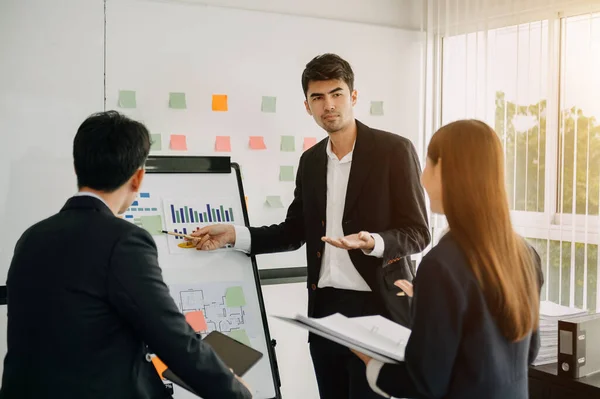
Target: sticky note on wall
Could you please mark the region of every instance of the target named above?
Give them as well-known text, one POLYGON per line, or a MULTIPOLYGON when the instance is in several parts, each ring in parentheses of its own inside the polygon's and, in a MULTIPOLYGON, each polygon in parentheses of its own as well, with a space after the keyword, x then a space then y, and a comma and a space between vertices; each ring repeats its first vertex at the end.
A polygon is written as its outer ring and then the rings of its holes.
POLYGON ((170 138, 170 149, 173 150, 185 151, 187 150, 187 146, 186 137, 185 135, 171 135, 170 138))
POLYGON ((119 107, 124 108, 136 108, 136 93, 135 91, 127 90, 123 90, 119 91, 119 107))
POLYGON ((283 151, 287 152, 291 152, 295 151, 295 137, 293 136, 281 136, 281 141, 280 150, 283 151))
POLYGON ((186 109, 187 106, 186 101, 186 97, 185 93, 179 92, 171 92, 169 96, 169 107, 175 109, 186 109))
POLYGON ((215 151, 220 152, 230 152, 231 150, 231 145, 230 136, 217 136, 216 138, 215 147, 215 151))
POLYGON ((161 134, 151 134, 151 144, 150 151, 161 151, 162 149, 162 138, 161 134))
POLYGON ((263 96, 262 98, 261 111, 267 113, 275 113, 276 111, 276 97, 270 96, 263 96))
POLYGON ((266 149, 266 145, 264 141, 264 137, 262 136, 250 136, 249 145, 250 148, 256 150, 261 150, 266 149))
POLYGON ((283 204, 281 200, 280 196, 267 196, 266 198, 266 202, 270 207, 275 208, 283 208, 283 204))
POLYGON ((376 116, 380 116, 384 115, 383 105, 383 101, 372 101, 371 104, 370 110, 370 114, 376 116))
POLYGON ((317 139, 314 137, 305 137, 304 139, 303 150, 306 151, 317 143, 317 139))
POLYGON ((221 94, 213 94, 212 99, 212 110, 215 111, 221 111, 223 112, 228 111, 228 99, 227 95, 221 94))
POLYGON ((292 166, 280 166, 280 181, 294 181, 294 167, 292 166))

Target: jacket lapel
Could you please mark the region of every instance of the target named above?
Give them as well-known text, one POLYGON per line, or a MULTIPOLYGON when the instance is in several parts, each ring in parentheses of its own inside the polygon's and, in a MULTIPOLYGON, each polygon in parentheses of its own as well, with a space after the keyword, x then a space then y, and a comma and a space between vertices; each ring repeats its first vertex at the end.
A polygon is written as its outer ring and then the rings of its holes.
POLYGON ((328 138, 319 143, 319 148, 315 150, 314 157, 310 163, 310 175, 314 180, 314 194, 316 199, 318 211, 321 220, 325 220, 326 216, 327 185, 327 160, 326 147, 328 144, 328 138))
POLYGON ((355 205, 358 198, 361 192, 362 187, 370 173, 372 165, 372 160, 373 138, 369 128, 357 120, 357 136, 353 154, 351 167, 344 207, 343 220, 347 221, 349 213, 355 205))

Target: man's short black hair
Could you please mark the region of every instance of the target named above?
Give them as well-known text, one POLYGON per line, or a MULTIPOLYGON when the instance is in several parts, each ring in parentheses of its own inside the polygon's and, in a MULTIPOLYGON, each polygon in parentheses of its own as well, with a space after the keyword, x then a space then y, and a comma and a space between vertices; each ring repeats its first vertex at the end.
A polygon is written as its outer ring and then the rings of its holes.
POLYGON ((80 126, 75 137, 73 148, 74 165, 79 188, 86 187, 101 191, 112 192, 116 190, 129 180, 138 169, 144 165, 150 151, 150 137, 147 128, 141 123, 133 120, 115 111, 107 111, 94 114, 87 118, 80 126))
POLYGON ((302 87, 306 98, 309 82, 312 81, 322 81, 336 79, 344 81, 348 86, 351 92, 354 90, 354 73, 349 63, 337 55, 335 54, 328 53, 314 57, 308 64, 307 63, 302 75, 302 87))

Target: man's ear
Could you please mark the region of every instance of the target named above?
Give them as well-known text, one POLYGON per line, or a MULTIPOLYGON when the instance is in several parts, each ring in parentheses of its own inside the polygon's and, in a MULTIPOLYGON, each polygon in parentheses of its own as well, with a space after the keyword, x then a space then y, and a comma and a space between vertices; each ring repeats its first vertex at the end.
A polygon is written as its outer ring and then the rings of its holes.
POLYGON ((353 90, 351 94, 352 106, 356 105, 358 93, 357 90, 353 90))
POLYGON ((139 168, 134 174, 131 179, 131 185, 132 191, 137 192, 141 189, 141 185, 144 177, 145 175, 145 171, 143 168, 139 168))
POLYGON ((304 103, 307 113, 311 116, 313 115, 311 110, 310 109, 308 102, 308 100, 305 100, 304 103))

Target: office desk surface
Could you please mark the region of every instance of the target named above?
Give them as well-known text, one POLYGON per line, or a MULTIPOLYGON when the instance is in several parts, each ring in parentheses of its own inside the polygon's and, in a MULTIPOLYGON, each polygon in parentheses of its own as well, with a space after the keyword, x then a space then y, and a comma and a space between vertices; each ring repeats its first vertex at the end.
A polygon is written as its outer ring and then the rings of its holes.
POLYGON ((596 399, 600 398, 600 372, 578 379, 570 379, 557 376, 557 363, 551 364, 533 367, 529 368, 529 385, 530 399, 596 399))

